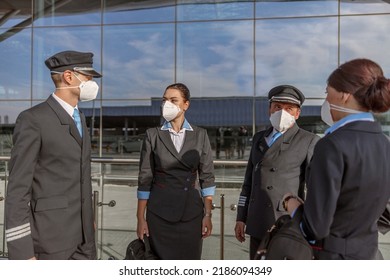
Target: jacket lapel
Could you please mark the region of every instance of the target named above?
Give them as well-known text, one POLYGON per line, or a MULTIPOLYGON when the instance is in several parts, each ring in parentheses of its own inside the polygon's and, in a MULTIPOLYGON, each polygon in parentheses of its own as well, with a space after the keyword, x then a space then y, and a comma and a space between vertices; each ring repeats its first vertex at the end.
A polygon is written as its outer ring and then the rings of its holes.
POLYGON ((165 146, 169 151, 169 152, 177 158, 179 159, 178 153, 175 148, 170 136, 169 130, 161 130, 159 127, 158 129, 158 134, 161 140, 165 146))
POLYGON ((83 133, 82 142, 84 142, 84 139, 88 139, 88 137, 87 137, 89 132, 88 129, 86 122, 86 119, 84 113, 80 110, 79 109, 80 115, 80 116, 82 124, 82 129, 83 133))
MULTIPOLYGON (((279 137, 268 149, 270 153, 272 153, 279 150, 287 150, 291 142, 298 131, 299 129, 298 125, 296 123, 279 137)), ((260 143, 264 146, 262 147, 268 147, 268 145, 265 140, 265 137, 267 137, 273 130, 272 126, 264 135, 265 136, 260 139, 264 141, 260 143)))
POLYGON ((83 130, 82 145, 82 160, 85 161, 83 160, 87 158, 89 152, 90 154, 90 150, 87 149, 88 145, 90 145, 90 138, 88 128, 86 124, 86 121, 85 116, 80 110, 80 114, 82 125, 83 130))
POLYGON ((281 150, 286 150, 288 149, 291 142, 297 133, 299 129, 298 125, 295 123, 292 127, 287 130, 280 138, 282 138, 283 141, 279 142, 278 144, 279 148, 281 144, 281 150))
POLYGON ((192 145, 191 142, 193 143, 193 139, 194 135, 193 133, 187 133, 190 131, 186 131, 185 139, 183 145, 182 150, 181 148, 180 155, 177 151, 174 145, 170 136, 169 130, 164 130, 158 129, 158 134, 160 138, 164 145, 175 158, 185 166, 191 168, 191 166, 183 160, 181 156, 186 149, 189 145, 192 145), (188 136, 190 139, 187 139, 188 136))
MULTIPOLYGON (((50 95, 46 102, 47 102, 52 109, 55 113, 63 126, 69 126, 69 131, 72 136, 77 142, 81 147, 82 145, 82 139, 75 124, 73 120, 69 115, 55 99, 50 95)), ((84 118, 84 122, 85 124, 85 120, 84 118)))
POLYGON ((296 134, 298 132, 299 128, 296 123, 284 133, 269 147, 265 139, 268 136, 272 133, 273 129, 271 126, 264 134, 263 137, 262 136, 260 140, 259 147, 260 150, 263 154, 263 160, 271 160, 282 151, 287 150, 292 140, 296 134))
POLYGON ((179 154, 182 156, 184 154, 195 147, 196 145, 196 137, 194 131, 186 130, 185 135, 184 142, 179 154))
POLYGON ((268 145, 265 138, 267 137, 272 133, 273 129, 272 127, 269 127, 259 139, 258 148, 263 155, 267 152, 270 147, 268 145))

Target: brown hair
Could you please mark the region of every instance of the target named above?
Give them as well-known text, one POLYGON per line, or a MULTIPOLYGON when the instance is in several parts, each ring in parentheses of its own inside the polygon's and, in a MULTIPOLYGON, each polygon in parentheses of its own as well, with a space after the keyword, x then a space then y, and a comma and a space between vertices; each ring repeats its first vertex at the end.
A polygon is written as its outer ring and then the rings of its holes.
POLYGON ((359 105, 368 110, 374 112, 385 112, 390 109, 390 80, 384 77, 382 68, 375 62, 368 59, 361 58, 348 61, 341 65, 331 73, 328 79, 328 85, 341 92, 351 93, 357 101, 359 105))
POLYGON ((62 74, 58 73, 51 73, 51 77, 53 82, 56 87, 57 87, 61 84, 62 78, 62 74))
POLYGON ((165 92, 169 89, 176 89, 180 91, 182 96, 183 97, 185 101, 190 101, 190 92, 188 88, 185 84, 180 83, 176 83, 168 86, 167 87, 165 90, 165 92))

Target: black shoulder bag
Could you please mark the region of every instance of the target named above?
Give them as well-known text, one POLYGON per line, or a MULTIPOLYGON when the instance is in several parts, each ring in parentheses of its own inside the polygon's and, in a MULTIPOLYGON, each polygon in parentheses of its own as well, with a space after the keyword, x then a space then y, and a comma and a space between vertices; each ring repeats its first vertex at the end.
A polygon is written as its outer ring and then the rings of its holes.
POLYGON ((314 259, 312 246, 309 243, 305 238, 302 233, 299 225, 301 220, 303 207, 299 207, 292 219, 290 215, 284 215, 277 219, 275 223, 268 231, 262 240, 255 256, 255 259, 260 260, 310 260, 314 259))
POLYGON ((125 260, 155 260, 159 259, 154 253, 151 248, 149 239, 145 234, 143 242, 142 240, 138 238, 130 242, 127 247, 126 252, 125 260))

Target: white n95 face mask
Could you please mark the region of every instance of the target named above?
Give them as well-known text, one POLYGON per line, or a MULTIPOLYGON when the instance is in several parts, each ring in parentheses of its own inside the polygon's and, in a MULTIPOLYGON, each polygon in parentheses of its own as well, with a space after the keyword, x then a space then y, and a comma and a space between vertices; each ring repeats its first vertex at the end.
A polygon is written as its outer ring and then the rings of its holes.
POLYGON ((81 81, 78 77, 76 74, 75 77, 81 82, 79 86, 71 87, 61 87, 56 89, 78 88, 80 89, 80 93, 79 100, 82 101, 90 101, 96 99, 96 97, 98 93, 99 88, 98 84, 94 81, 90 80, 86 81, 81 81))
POLYGON ((296 121, 294 116, 293 116, 286 111, 284 110, 280 110, 271 114, 270 119, 270 121, 273 127, 277 130, 281 132, 283 132, 290 128, 295 122, 296 121))
POLYGON ((90 101, 96 99, 98 92, 99 88, 98 84, 94 81, 88 80, 90 81, 84 81, 79 85, 80 91, 80 98, 79 96, 80 101, 90 101))
POLYGON ((330 105, 328 101, 326 100, 325 100, 321 107, 321 117, 322 121, 326 123, 327 125, 332 126, 334 123, 330 110, 330 105))
POLYGON ((357 110, 351 109, 336 105, 332 104, 331 104, 326 100, 325 100, 321 107, 321 118, 324 122, 330 126, 334 125, 334 121, 331 114, 331 109, 336 111, 343 112, 350 114, 354 114, 361 113, 363 112, 357 110))
POLYGON ((78 86, 80 89, 80 93, 79 100, 82 101, 90 101, 96 99, 96 97, 98 93, 99 88, 98 84, 94 81, 90 80, 86 81, 82 81, 77 77, 79 76, 75 75, 77 79, 81 82, 79 86, 78 86))
POLYGON ((171 102, 169 101, 164 101, 162 105, 162 115, 167 122, 168 120, 168 122, 174 119, 178 115, 181 110, 180 108, 171 102))

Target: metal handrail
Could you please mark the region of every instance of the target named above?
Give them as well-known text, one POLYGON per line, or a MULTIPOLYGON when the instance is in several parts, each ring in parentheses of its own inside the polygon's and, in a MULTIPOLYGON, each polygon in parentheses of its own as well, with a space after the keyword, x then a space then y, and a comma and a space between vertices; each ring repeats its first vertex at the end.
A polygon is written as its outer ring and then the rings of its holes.
MULTIPOLYGON (((120 164, 139 163, 139 159, 121 158, 101 157, 91 157, 91 162, 96 163, 103 163, 108 164, 106 163, 120 164)), ((214 166, 239 166, 244 167, 248 164, 246 160, 237 160, 233 161, 229 160, 213 160, 214 166)), ((1 162, 1 158, 0 156, 0 160, 1 162)))
MULTIPOLYGON (((139 163, 139 159, 122 158, 106 157, 91 157, 91 162, 94 163, 103 163, 108 164, 106 163, 120 164, 139 163)), ((247 161, 245 160, 213 160, 214 166, 241 166, 243 167, 247 165, 247 161)), ((10 160, 10 156, 0 156, 0 161, 8 161, 10 160)))
POLYGON ((224 225, 225 207, 225 199, 224 194, 220 194, 220 206, 216 206, 213 202, 212 209, 213 210, 219 208, 221 212, 220 213, 220 260, 223 260, 224 258, 224 225))

